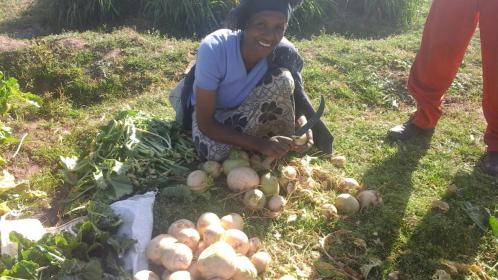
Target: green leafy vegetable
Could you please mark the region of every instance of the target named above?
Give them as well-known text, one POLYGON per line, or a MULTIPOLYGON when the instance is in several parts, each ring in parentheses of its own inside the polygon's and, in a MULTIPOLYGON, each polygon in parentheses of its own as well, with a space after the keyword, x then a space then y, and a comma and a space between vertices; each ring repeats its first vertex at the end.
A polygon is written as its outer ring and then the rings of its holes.
POLYGON ((74 186, 68 202, 83 201, 90 199, 106 202, 111 202, 136 192, 158 187, 158 181, 166 182, 168 177, 182 175, 189 171, 186 165, 192 162, 195 158, 192 144, 178 125, 172 122, 167 122, 139 112, 130 110, 124 110, 115 114, 114 118, 107 125, 103 126, 85 153, 77 157, 61 157, 61 163, 64 169, 64 177, 66 182, 74 186))

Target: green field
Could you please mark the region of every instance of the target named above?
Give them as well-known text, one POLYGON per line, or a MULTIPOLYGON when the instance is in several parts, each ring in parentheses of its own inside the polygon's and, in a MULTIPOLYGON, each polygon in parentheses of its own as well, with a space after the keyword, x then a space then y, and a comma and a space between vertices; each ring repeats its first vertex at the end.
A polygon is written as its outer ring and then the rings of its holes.
MULTIPOLYGON (((274 220, 240 208, 240 203, 219 184, 209 199, 200 197, 194 200, 174 199, 158 194, 155 207, 155 234, 166 231, 169 223, 179 218, 194 219, 207 210, 223 215, 234 211, 244 214, 250 235, 262 238, 266 248, 273 258, 271 271, 263 275, 263 279, 275 279, 284 274, 291 274, 300 279, 348 279, 341 270, 351 269, 361 275, 363 269, 372 268, 367 279, 388 279, 389 274, 396 271, 400 273, 399 279, 429 279, 439 270, 452 271, 452 279, 498 279, 498 239, 489 231, 482 231, 469 217, 464 208, 465 202, 492 211, 498 208, 498 178, 485 175, 475 165, 486 149, 482 137, 485 126, 481 105, 481 65, 478 33, 473 39, 460 70, 445 99, 443 116, 433 136, 404 143, 390 142, 385 137, 389 128, 406 120, 415 107, 404 86, 420 41, 423 17, 408 30, 381 38, 367 39, 325 34, 308 39, 292 39, 306 61, 303 75, 306 90, 315 104, 323 94, 327 104, 324 121, 335 136, 334 154, 346 156, 348 162, 344 168, 334 167, 327 159, 317 159, 313 165, 336 175, 356 178, 364 188, 377 190, 383 198, 383 204, 352 216, 329 220, 319 214, 317 200, 333 202, 337 192, 327 188, 316 189, 311 197, 292 196, 283 214, 274 220), (331 233, 345 232, 342 241, 325 247, 331 258, 325 254, 319 244, 320 240, 331 233), (435 199, 449 203, 449 210, 445 212, 430 207, 435 199), (448 186, 456 186, 457 192, 448 192, 448 186)), ((182 76, 183 70, 194 55, 198 41, 169 38, 154 32, 139 32, 127 26, 108 31, 65 32, 60 34, 39 36, 19 41, 5 37, 36 32, 25 28, 36 23, 36 16, 29 12, 29 5, 22 1, 0 0, 0 42, 15 46, 4 51, 0 45, 0 71, 19 80, 22 89, 42 96, 45 101, 39 113, 23 117, 6 119, 18 141, 0 147, 1 154, 9 161, 4 167, 20 180, 27 180, 30 189, 44 191, 48 195, 37 197, 32 195, 0 196, 0 202, 8 199, 9 208, 21 210, 24 215, 38 217, 49 225, 66 214, 58 208, 69 188, 63 184, 59 156, 79 155, 95 136, 99 126, 109 121, 113 113, 126 107, 147 112, 171 121, 175 115, 167 99, 167 93, 182 76), (24 134, 27 134, 16 157, 12 158, 24 134), (14 47, 20 42, 26 44, 24 48, 14 47)))

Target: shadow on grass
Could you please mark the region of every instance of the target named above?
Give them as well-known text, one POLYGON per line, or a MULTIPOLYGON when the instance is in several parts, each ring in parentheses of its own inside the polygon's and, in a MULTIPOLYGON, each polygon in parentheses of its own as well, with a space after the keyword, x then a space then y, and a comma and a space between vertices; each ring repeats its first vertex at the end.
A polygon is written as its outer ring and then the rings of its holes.
POLYGON ((3 33, 8 34, 11 38, 26 39, 47 35, 53 32, 47 21, 47 16, 49 9, 49 4, 47 0, 39 0, 37 1, 33 1, 30 7, 20 13, 20 15, 10 20, 0 21, 0 34, 3 33))
MULTIPOLYGON (((477 264, 486 271, 483 264, 487 264, 489 277, 485 279, 498 279, 498 271, 491 272, 489 268, 496 264, 498 257, 497 243, 489 232, 485 233, 471 220, 465 208, 464 203, 470 203, 474 206, 479 207, 475 214, 479 214, 481 218, 485 216, 484 208, 493 209, 498 201, 498 178, 494 178, 484 175, 477 167, 472 170, 462 170, 458 172, 453 180, 453 184, 457 187, 458 193, 447 191, 441 198, 433 197, 449 204, 449 211, 445 213, 435 209, 430 210, 424 217, 406 245, 402 249, 403 254, 397 257, 397 267, 407 279, 430 279, 437 269, 441 269, 451 272, 451 268, 443 264, 448 261, 468 265, 477 264)), ((470 273, 470 268, 459 270, 451 279, 467 279, 464 275, 470 273)), ((488 221, 484 220, 482 224, 486 225, 488 221)))

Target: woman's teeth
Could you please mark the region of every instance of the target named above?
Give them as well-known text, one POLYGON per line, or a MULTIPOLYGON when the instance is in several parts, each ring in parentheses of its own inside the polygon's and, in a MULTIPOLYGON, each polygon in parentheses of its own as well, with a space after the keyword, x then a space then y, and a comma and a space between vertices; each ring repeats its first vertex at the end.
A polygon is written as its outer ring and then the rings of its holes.
POLYGON ((259 44, 264 47, 270 47, 271 45, 272 44, 267 44, 260 41, 258 41, 259 44))

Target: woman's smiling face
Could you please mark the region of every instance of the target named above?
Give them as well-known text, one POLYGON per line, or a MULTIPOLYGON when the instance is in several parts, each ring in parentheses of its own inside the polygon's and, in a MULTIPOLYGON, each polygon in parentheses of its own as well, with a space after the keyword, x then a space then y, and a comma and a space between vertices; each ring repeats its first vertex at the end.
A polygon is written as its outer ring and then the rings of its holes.
POLYGON ((244 31, 243 49, 245 49, 246 54, 250 55, 252 59, 258 60, 268 56, 281 40, 283 37, 287 27, 287 18, 283 13, 276 11, 263 11, 255 14, 251 17, 244 31))

